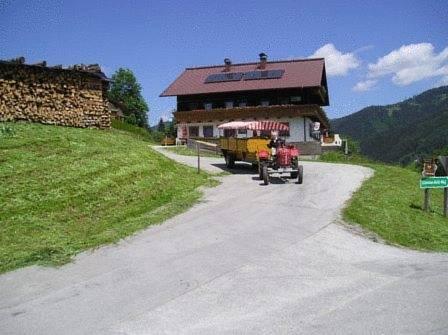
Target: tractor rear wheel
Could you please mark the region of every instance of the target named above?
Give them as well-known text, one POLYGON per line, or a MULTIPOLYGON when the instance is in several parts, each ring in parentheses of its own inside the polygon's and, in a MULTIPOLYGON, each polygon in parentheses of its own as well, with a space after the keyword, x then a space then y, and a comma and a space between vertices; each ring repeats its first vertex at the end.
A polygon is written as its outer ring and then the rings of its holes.
POLYGON ((298 184, 302 184, 303 182, 303 167, 304 166, 300 165, 298 167, 298 184))
POLYGON ((266 165, 263 165, 262 168, 262 173, 264 184, 264 185, 268 185, 269 183, 269 178, 268 169, 266 165))
POLYGON ((225 163, 227 168, 233 168, 235 165, 235 160, 234 156, 229 153, 228 152, 225 156, 225 163))
POLYGON ((258 171, 259 179, 262 180, 263 180, 263 173, 262 169, 264 165, 263 163, 262 165, 261 161, 258 165, 258 171))

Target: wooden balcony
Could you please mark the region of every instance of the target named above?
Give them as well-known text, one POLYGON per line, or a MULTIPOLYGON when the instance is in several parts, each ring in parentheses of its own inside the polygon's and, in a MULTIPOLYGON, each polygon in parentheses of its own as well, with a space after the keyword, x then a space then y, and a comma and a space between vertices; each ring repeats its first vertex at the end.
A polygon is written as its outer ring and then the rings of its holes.
POLYGON ((173 114, 177 123, 208 122, 239 120, 260 120, 280 118, 291 117, 309 117, 314 120, 321 122, 324 127, 329 128, 329 122, 325 113, 321 107, 317 105, 274 105, 272 106, 260 106, 238 107, 227 109, 214 109, 210 111, 203 110, 183 111, 174 112, 173 114))

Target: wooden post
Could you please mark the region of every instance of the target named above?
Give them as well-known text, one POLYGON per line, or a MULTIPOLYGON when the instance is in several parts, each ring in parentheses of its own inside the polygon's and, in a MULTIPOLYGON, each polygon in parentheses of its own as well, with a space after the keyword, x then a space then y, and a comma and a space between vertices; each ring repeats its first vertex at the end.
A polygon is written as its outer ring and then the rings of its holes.
POLYGON ((198 175, 200 172, 200 152, 199 143, 196 143, 197 149, 197 161, 198 175))
POLYGON ((444 189, 444 216, 447 217, 448 217, 448 189, 446 186, 444 189))
POLYGON ((430 209, 430 190, 429 188, 425 188, 424 191, 424 208, 422 208, 426 211, 429 211, 430 209))

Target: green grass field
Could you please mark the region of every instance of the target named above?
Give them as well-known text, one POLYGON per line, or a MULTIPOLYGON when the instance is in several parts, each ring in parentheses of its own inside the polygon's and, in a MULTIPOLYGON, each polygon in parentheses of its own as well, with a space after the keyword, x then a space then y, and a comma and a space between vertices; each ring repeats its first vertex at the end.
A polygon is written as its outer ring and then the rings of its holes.
MULTIPOLYGON (((165 149, 180 155, 191 156, 197 156, 197 151, 189 148, 185 146, 167 146, 165 149)), ((207 152, 201 151, 200 155, 203 157, 214 157, 218 158, 223 156, 222 155, 217 153, 207 152)))
POLYGON ((339 162, 362 165, 372 168, 375 172, 374 176, 365 182, 352 198, 343 212, 344 219, 349 223, 355 223, 375 233, 389 243, 403 246, 415 249, 448 252, 448 218, 443 217, 442 203, 443 199, 443 189, 435 189, 431 191, 432 210, 428 212, 422 211, 423 199, 423 192, 419 187, 420 174, 410 169, 394 166, 375 163, 359 157, 354 157, 347 159, 342 155, 335 153, 330 153, 321 157, 322 161, 333 162, 339 162))
POLYGON ((160 222, 187 209, 200 198, 199 186, 210 186, 218 183, 206 173, 198 175, 195 170, 175 163, 150 149, 149 143, 142 140, 140 135, 114 129, 108 130, 82 129, 23 123, 3 123, 0 138, 0 273, 30 264, 63 264, 78 252, 107 243, 112 243, 143 228, 160 222))

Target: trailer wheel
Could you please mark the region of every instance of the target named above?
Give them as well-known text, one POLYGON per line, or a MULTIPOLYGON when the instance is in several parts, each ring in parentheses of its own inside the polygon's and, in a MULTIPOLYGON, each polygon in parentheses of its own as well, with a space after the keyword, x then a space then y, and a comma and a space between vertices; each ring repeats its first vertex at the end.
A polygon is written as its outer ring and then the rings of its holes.
POLYGON ((302 184, 303 182, 303 167, 304 166, 300 165, 298 167, 298 184, 302 184))
POLYGON ((263 165, 261 162, 258 164, 258 171, 259 179, 262 180, 263 180, 263 173, 262 169, 263 165))
POLYGON ((235 160, 234 156, 228 153, 225 156, 225 163, 227 168, 233 168, 235 165, 235 160))
POLYGON ((298 171, 293 171, 292 173, 291 171, 290 178, 292 179, 296 179, 298 176, 298 171))
POLYGON ((268 185, 269 183, 269 178, 268 169, 266 165, 263 165, 262 169, 262 173, 263 177, 264 185, 268 185))

